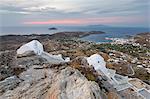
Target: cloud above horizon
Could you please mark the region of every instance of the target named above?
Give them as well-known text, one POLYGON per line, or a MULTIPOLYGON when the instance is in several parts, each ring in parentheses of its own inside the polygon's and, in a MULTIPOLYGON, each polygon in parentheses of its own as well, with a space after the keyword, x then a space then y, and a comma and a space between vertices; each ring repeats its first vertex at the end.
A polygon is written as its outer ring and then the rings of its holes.
POLYGON ((6 26, 11 26, 16 25, 14 26, 21 25, 33 25, 58 24, 62 25, 64 24, 68 24, 72 25, 77 24, 77 25, 88 24, 100 24, 121 25, 134 25, 145 26, 149 24, 149 14, 148 10, 150 5, 149 0, 114 0, 84 0, 35 0, 0 0, 0 9, 1 25, 6 26))

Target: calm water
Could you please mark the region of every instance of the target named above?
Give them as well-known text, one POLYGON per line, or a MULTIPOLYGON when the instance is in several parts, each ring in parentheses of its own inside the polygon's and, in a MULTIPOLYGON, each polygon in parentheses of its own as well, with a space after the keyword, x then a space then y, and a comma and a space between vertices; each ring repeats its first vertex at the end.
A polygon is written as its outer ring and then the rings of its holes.
POLYGON ((150 32, 150 29, 148 28, 131 28, 115 27, 100 27, 94 26, 96 27, 92 26, 57 26, 58 30, 48 30, 49 27, 6 27, 0 28, 0 35, 17 34, 22 35, 27 34, 25 35, 30 34, 51 34, 59 32, 68 31, 103 31, 107 33, 104 34, 92 35, 82 38, 82 40, 85 40, 97 42, 109 42, 109 40, 105 40, 105 37, 121 38, 125 38, 130 35, 130 36, 135 35, 142 32, 150 32))

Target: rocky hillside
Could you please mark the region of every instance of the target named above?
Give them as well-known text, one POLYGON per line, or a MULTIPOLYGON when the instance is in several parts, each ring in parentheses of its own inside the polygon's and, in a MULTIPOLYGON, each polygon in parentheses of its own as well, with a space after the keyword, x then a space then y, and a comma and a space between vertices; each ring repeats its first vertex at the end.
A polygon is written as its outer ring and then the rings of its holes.
POLYGON ((130 99, 128 98, 135 99, 143 99, 143 97, 138 94, 134 87, 128 88, 126 90, 118 91, 108 82, 107 77, 103 75, 100 71, 96 71, 93 66, 89 65, 85 57, 88 57, 96 53, 102 56, 106 63, 106 67, 113 70, 116 70, 116 73, 125 76, 131 77, 130 82, 141 88, 146 88, 144 89, 150 90, 149 82, 150 80, 150 74, 146 68, 149 68, 149 56, 143 56, 146 55, 144 51, 149 49, 145 46, 138 50, 143 49, 143 52, 139 52, 140 56, 133 55, 128 52, 127 49, 132 49, 136 51, 137 48, 128 44, 124 46, 116 44, 117 45, 109 44, 94 44, 96 43, 82 41, 78 39, 73 38, 61 39, 56 38, 52 38, 48 35, 31 35, 29 36, 4 36, 0 37, 1 44, 0 49, 0 99, 130 99), (22 57, 18 57, 16 52, 19 47, 24 44, 34 39, 38 40, 44 45, 44 50, 50 54, 62 54, 63 58, 66 57, 70 57, 71 61, 65 63, 53 64, 48 61, 44 58, 38 55, 32 54, 27 55, 22 57), (136 78, 136 80, 132 79, 132 78, 136 78), (142 65, 144 67, 139 67, 142 65))
POLYGON ((41 57, 36 55, 31 55, 17 58, 16 54, 12 52, 7 51, 2 54, 7 59, 10 55, 11 57, 9 58, 14 59, 3 63, 3 64, 1 68, 1 78, 2 78, 0 82, 0 99, 35 99, 80 99, 78 98, 85 99, 100 99, 102 98, 104 93, 102 93, 99 86, 95 81, 91 81, 86 78, 81 72, 74 68, 73 67, 73 61, 68 63, 56 64, 50 64, 48 61, 41 57))
MULTIPOLYGON (((21 98, 28 99, 73 99, 80 99, 78 98, 85 99, 100 99, 101 97, 102 96, 98 93, 101 93, 100 89, 97 83, 96 83, 92 81, 88 81, 79 71, 74 69, 70 67, 65 66, 65 64, 60 66, 50 66, 49 64, 45 64, 41 65, 37 64, 39 65, 33 65, 25 71, 17 75, 9 77, 1 82, 0 83, 0 95, 1 93, 0 99, 23 99, 21 98)), ((24 66, 26 65, 21 65, 24 66)))

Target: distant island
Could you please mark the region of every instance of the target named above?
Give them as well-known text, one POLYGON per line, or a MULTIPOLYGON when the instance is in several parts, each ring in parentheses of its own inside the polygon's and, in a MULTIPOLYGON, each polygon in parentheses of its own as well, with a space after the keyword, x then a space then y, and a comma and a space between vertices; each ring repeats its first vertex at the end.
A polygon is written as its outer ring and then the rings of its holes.
POLYGON ((51 30, 57 30, 57 28, 53 27, 47 29, 51 30))

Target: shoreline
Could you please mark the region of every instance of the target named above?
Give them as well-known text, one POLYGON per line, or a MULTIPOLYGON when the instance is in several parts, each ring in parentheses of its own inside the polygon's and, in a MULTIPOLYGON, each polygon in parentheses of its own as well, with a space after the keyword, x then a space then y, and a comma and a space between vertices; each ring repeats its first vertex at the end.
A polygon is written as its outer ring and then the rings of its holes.
POLYGON ((41 36, 46 37, 46 36, 50 38, 50 39, 61 38, 82 38, 90 35, 97 34, 103 34, 106 32, 100 31, 90 31, 86 32, 78 31, 71 31, 69 32, 59 32, 52 34, 35 34, 21 35, 16 34, 15 36, 15 34, 1 35, 0 34, 1 39, 3 36, 3 38, 8 37, 15 37, 16 36, 17 37, 22 36, 22 37, 26 36, 27 37, 32 36, 39 37, 43 37, 41 36))
MULTIPOLYGON (((7 32, 6 35, 0 35, 0 37, 3 36, 29 36, 31 35, 44 36, 46 35, 53 36, 55 35, 58 36, 62 34, 69 36, 69 34, 72 36, 77 36, 77 38, 80 34, 82 37, 91 35, 92 34, 102 34, 106 32, 100 31, 99 30, 97 31, 98 30, 94 31, 96 30, 92 31, 88 30, 90 31, 62 31, 58 32, 60 31, 56 32, 51 33, 53 34, 49 33, 33 33, 29 34, 31 33, 27 34, 16 34, 18 33, 14 34, 16 33, 11 33, 7 34, 7 32), (75 33, 76 33, 76 35, 72 35, 75 33)), ((6 33, 1 33, 1 34, 5 34, 6 33)))

